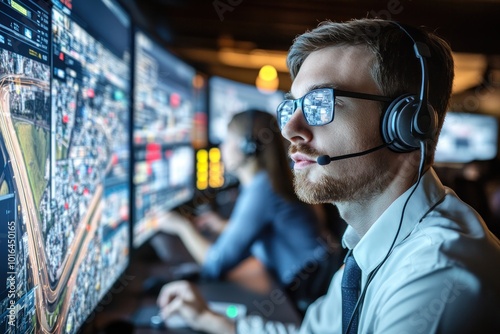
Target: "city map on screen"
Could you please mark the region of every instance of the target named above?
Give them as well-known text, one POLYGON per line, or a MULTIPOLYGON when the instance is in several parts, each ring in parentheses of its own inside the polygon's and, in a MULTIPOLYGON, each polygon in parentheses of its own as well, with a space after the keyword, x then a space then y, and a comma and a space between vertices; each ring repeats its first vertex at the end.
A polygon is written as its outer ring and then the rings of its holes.
POLYGON ((130 67, 130 41, 123 37, 124 44, 109 43, 109 36, 95 34, 99 31, 114 32, 127 37, 130 24, 110 0, 53 1, 52 6, 43 1, 7 1, 0 2, 1 107, 0 121, 3 170, 0 182, 0 206, 8 220, 2 227, 0 242, 1 254, 10 254, 0 262, 0 286, 7 288, 1 292, 2 321, 0 327, 1 333, 77 333, 127 266, 130 235, 129 215, 130 179, 129 125, 130 67))

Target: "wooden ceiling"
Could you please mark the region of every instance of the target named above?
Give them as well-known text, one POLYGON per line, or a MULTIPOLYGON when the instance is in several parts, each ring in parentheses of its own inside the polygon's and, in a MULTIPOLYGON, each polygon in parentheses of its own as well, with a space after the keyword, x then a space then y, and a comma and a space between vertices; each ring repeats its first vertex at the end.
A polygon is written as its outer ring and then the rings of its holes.
MULTIPOLYGON (((466 61, 464 65, 487 67, 491 70, 500 70, 500 0, 329 0, 176 0, 121 0, 120 2, 132 13, 137 24, 155 35, 172 51, 188 61, 207 74, 224 76, 239 81, 254 84, 258 69, 243 63, 239 67, 221 61, 221 49, 228 48, 244 53, 249 53, 253 50, 264 50, 272 56, 282 57, 287 51, 295 36, 313 28, 321 21, 328 19, 342 21, 357 18, 378 16, 382 18, 396 20, 404 23, 424 26, 436 32, 450 43, 455 52, 481 55, 482 62, 479 66, 466 61)), ((280 89, 289 90, 290 83, 286 69, 279 72, 280 89)))

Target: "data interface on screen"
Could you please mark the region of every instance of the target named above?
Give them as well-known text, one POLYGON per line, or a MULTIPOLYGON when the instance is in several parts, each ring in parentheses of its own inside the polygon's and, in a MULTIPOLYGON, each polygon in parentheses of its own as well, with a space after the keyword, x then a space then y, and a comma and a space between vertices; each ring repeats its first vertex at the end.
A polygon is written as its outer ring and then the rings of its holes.
POLYGON ((133 135, 134 165, 133 183, 134 189, 134 222, 133 245, 137 248, 158 231, 158 224, 169 211, 193 197, 195 185, 193 141, 197 141, 193 129, 197 124, 205 122, 197 107, 202 109, 199 99, 205 83, 199 82, 200 78, 195 69, 173 55, 161 45, 139 30, 135 31, 134 97, 133 120, 134 118, 133 135))
POLYGON ((190 199, 194 196, 194 164, 195 156, 194 149, 189 145, 180 145, 168 147, 163 147, 155 143, 151 143, 135 148, 134 153, 136 160, 134 174, 135 193, 134 206, 136 218, 134 225, 134 247, 139 247, 160 229, 160 223, 172 209, 190 199))
POLYGON ((146 142, 177 143, 191 143, 194 114, 194 81, 196 77, 196 70, 171 54, 161 45, 137 29, 135 35, 135 67, 134 90, 134 142, 140 144, 146 142))

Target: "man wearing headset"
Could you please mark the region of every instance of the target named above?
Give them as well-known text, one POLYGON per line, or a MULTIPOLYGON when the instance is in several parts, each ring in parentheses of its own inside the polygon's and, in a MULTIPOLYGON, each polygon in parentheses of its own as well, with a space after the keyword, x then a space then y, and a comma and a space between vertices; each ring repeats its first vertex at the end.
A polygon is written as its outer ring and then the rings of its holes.
POLYGON ((315 29, 298 37, 291 48, 287 60, 293 81, 290 95, 278 107, 277 114, 283 136, 290 141, 290 156, 294 160, 295 188, 299 198, 310 203, 334 202, 348 225, 342 243, 350 250, 344 267, 335 274, 327 294, 310 306, 300 328, 248 318, 234 324, 208 310, 194 287, 184 282, 176 282, 164 288, 158 300, 164 318, 175 312, 181 314, 193 328, 213 333, 413 333, 500 333, 500 242, 486 227, 481 217, 440 182, 432 168, 434 152, 451 93, 453 77, 453 62, 449 46, 434 34, 382 20, 362 19, 343 23, 324 22, 315 29))

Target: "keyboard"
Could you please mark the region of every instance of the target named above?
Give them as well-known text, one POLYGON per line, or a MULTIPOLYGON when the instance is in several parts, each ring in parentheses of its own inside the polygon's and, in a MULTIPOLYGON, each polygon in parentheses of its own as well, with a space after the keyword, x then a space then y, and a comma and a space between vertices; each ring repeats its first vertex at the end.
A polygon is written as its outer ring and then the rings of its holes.
MULTIPOLYGON (((134 318, 136 319, 136 324, 159 329, 171 328, 176 329, 189 327, 183 318, 179 314, 174 314, 164 321, 159 314, 159 308, 156 306, 151 306, 142 309, 134 318), (149 318, 149 326, 145 322, 145 318, 149 318)), ((234 319, 235 320, 246 315, 247 313, 247 308, 244 304, 215 301, 208 301, 207 304, 210 309, 215 312, 223 315, 230 319, 234 319)))

